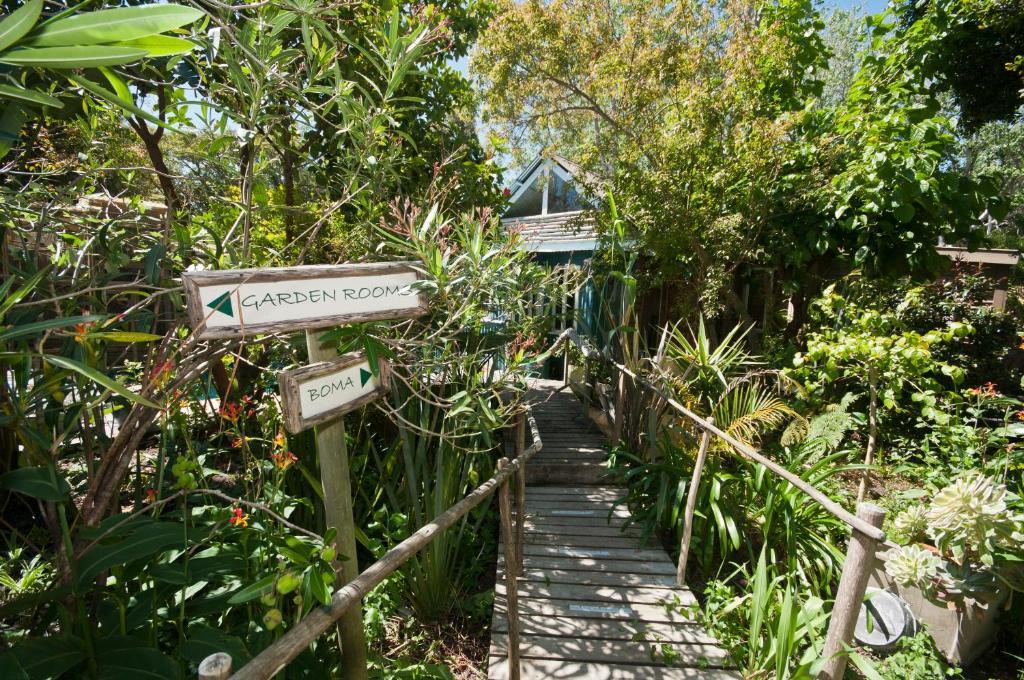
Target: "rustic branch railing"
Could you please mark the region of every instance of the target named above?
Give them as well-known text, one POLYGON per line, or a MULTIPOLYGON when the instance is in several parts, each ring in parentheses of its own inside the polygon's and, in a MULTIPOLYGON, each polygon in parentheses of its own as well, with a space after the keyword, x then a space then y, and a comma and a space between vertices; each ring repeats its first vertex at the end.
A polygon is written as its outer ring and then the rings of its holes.
POLYGON ((584 375, 587 382, 595 379, 589 365, 590 361, 602 362, 617 372, 614 418, 611 427, 613 438, 617 441, 623 432, 626 379, 632 380, 635 384, 662 399, 670 408, 690 421, 702 432, 700 447, 691 485, 687 490, 686 519, 677 572, 677 581, 683 585, 691 532, 690 527, 701 471, 711 435, 721 439, 736 453, 763 466, 798 489, 852 529, 852 533, 842 571, 822 654, 828 661, 818 676, 819 680, 839 680, 843 677, 847 662, 846 649, 851 645, 855 622, 863 599, 875 552, 879 544, 885 541, 885 534, 881 529, 886 511, 870 503, 860 503, 854 515, 812 485, 744 443, 739 441, 716 426, 712 419, 705 419, 685 407, 663 390, 632 370, 593 348, 571 328, 560 335, 550 350, 553 354, 562 343, 572 342, 583 354, 585 360, 584 375))
MULTIPOLYGON (((509 623, 508 660, 510 680, 518 680, 520 676, 518 640, 513 631, 518 632, 518 610, 514 577, 522 571, 522 538, 525 496, 525 464, 543 448, 539 431, 531 410, 528 406, 526 411, 517 417, 513 435, 516 457, 510 460, 504 457, 498 461, 498 472, 457 503, 396 546, 333 594, 331 603, 313 610, 289 631, 232 675, 230 680, 264 680, 272 677, 333 625, 352 607, 414 555, 434 540, 438 535, 500 489, 499 502, 503 528, 506 532, 505 543, 506 574, 511 580, 507 587, 506 613, 509 623), (512 530, 509 485, 513 478, 517 479, 515 496, 516 516, 515 535, 508 535, 512 530), (528 421, 532 436, 532 444, 525 449, 525 427, 528 421)), ((230 657, 222 653, 208 656, 199 667, 200 680, 223 680, 230 677, 230 657)))

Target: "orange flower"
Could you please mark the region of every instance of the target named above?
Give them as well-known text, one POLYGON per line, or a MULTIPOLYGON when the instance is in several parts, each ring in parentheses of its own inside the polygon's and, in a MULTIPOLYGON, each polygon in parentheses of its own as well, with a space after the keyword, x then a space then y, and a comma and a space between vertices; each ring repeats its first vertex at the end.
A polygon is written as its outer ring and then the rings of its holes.
POLYGON ((152 382, 158 387, 162 387, 170 377, 175 366, 174 361, 170 359, 154 367, 151 376, 152 382))
POLYGON ((284 470, 297 461, 297 457, 290 451, 285 451, 283 452, 275 453, 271 455, 271 458, 278 469, 284 470))
POLYGON ((89 323, 76 324, 74 337, 75 341, 83 345, 90 329, 96 324, 93 322, 87 322, 89 323))
POLYGON ((241 508, 237 507, 233 509, 233 515, 228 519, 229 524, 241 528, 247 528, 249 516, 243 513, 241 508))
POLYGON ((1016 412, 1016 416, 1018 420, 1024 421, 1024 410, 1023 410, 1016 412))
POLYGON ((990 381, 979 387, 972 388, 968 391, 971 395, 992 398, 1000 396, 995 384, 990 381))
POLYGON ((245 441, 243 437, 238 437, 233 440, 231 444, 232 448, 240 448, 244 445, 245 441))
POLYGON ((148 488, 145 493, 146 497, 145 502, 150 504, 155 502, 157 498, 157 493, 155 489, 151 488, 148 488))
POLYGON ((286 447, 286 436, 283 430, 281 430, 276 435, 273 443, 275 447, 282 448, 286 447))

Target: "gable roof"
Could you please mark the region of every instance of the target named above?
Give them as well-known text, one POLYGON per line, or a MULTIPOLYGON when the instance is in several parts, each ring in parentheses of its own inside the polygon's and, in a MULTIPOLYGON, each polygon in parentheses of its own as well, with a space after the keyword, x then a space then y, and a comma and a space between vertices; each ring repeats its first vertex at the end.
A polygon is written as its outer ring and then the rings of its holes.
MULTIPOLYGON (((527 250, 535 252, 569 252, 592 251, 597 247, 596 223, 591 210, 577 209, 560 212, 548 212, 547 188, 545 184, 543 206, 539 214, 522 214, 523 210, 519 210, 519 215, 503 217, 501 222, 508 227, 521 230, 527 250)), ((511 193, 510 204, 505 215, 512 211, 519 201, 535 184, 544 172, 548 171, 565 183, 575 186, 574 178, 584 173, 578 165, 558 155, 538 156, 522 171, 508 188, 511 193)), ((577 202, 590 203, 577 197, 577 202)), ((538 200, 535 194, 532 201, 538 200)))

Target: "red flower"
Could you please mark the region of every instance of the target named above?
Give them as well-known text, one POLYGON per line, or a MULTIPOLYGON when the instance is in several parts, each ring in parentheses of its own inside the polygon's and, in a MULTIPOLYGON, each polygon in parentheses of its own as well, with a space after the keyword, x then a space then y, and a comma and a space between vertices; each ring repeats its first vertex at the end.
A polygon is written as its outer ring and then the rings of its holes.
POLYGON ((241 414, 241 407, 236 403, 232 402, 228 402, 221 406, 219 413, 222 418, 233 423, 237 423, 238 419, 241 414))
POLYGON ((155 502, 157 499, 157 493, 155 489, 151 488, 148 488, 145 493, 146 497, 145 502, 150 504, 155 502))
POLYGON ((249 516, 243 513, 243 509, 237 507, 232 510, 233 514, 228 521, 231 525, 241 528, 247 528, 249 516))

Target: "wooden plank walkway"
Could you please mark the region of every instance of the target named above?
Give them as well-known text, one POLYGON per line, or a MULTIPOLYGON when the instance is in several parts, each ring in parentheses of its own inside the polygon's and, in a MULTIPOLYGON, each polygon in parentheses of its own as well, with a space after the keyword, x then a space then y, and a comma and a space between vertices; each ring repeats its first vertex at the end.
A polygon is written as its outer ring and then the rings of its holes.
MULTIPOLYGON (((659 546, 641 546, 636 529, 623 527, 629 511, 612 503, 622 495, 620 489, 599 483, 606 441, 584 414, 580 402, 568 391, 556 392, 561 382, 536 381, 530 395, 544 448, 529 464, 524 531, 524 573, 518 584, 523 679, 560 678, 663 680, 690 679, 719 680, 738 679, 725 651, 692 617, 697 604, 689 589, 675 587, 675 566, 659 546)), ((489 680, 507 680, 504 560, 500 546, 489 664, 489 680)))

